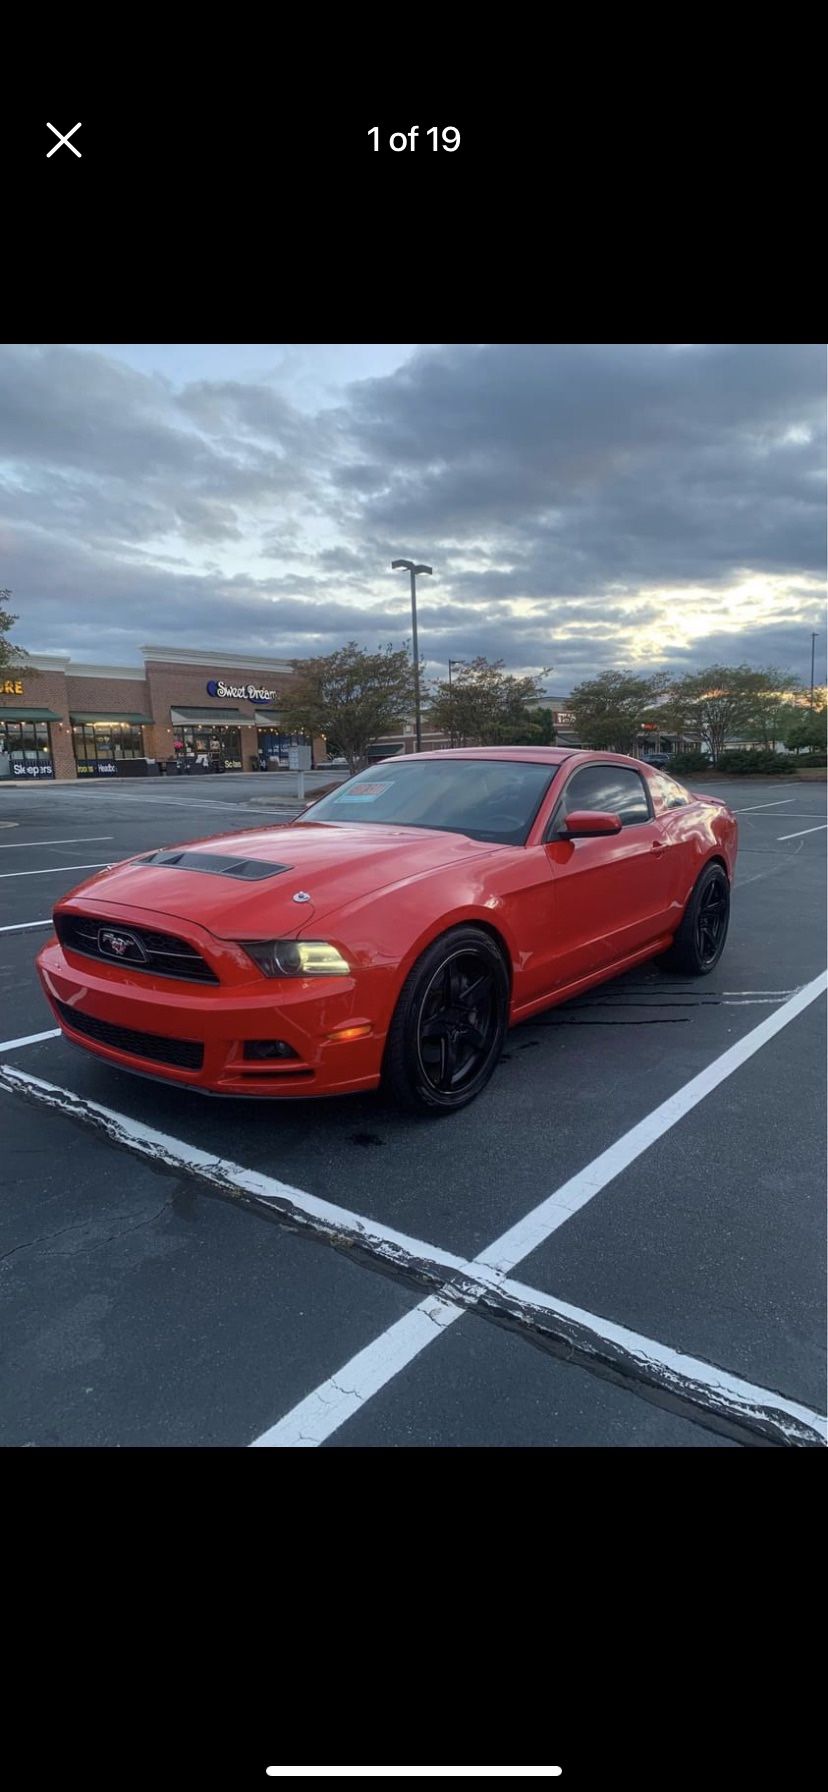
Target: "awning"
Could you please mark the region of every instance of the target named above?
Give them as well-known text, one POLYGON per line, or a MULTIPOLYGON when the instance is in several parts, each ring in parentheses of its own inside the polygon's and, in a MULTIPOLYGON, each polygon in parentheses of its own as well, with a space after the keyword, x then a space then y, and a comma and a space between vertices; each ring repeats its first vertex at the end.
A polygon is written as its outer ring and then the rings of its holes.
POLYGON ((275 729, 279 732, 281 725, 281 711, 274 709, 256 709, 255 714, 255 720, 258 727, 275 729))
POLYGON ((61 717, 58 713, 46 708, 15 707, 4 704, 0 706, 0 719, 5 716, 15 721, 61 721, 61 717))
POLYGON ((97 723, 143 725, 152 725, 153 718, 143 713, 131 712, 113 712, 70 712, 70 721, 74 724, 92 724, 97 723))
POLYGON ((193 726, 201 728, 211 728, 231 726, 256 726, 252 718, 242 716, 237 709, 217 709, 207 711, 195 708, 177 707, 171 709, 171 723, 176 726, 193 726))

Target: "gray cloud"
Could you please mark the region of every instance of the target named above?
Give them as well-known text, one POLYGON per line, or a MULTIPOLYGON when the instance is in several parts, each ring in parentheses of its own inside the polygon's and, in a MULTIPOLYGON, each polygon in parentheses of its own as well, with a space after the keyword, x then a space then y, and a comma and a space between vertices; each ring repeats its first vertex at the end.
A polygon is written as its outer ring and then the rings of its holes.
POLYGON ((515 550, 512 591, 580 591, 620 576, 638 580, 700 578, 740 568, 821 571, 824 565, 824 353, 820 348, 759 346, 687 349, 506 345, 421 352, 397 378, 359 382, 351 391, 351 436, 363 456, 336 474, 348 492, 360 494, 362 519, 436 544, 495 537, 515 550))
POLYGON ((691 665, 715 657, 807 667, 811 628, 823 629, 819 580, 825 561, 824 351, 807 345, 689 347, 486 345, 420 349, 395 374, 352 382, 331 406, 314 414, 294 408, 273 380, 206 379, 181 383, 136 372, 110 352, 53 347, 0 349, 0 582, 13 588, 18 637, 35 650, 64 649, 87 659, 134 660, 146 638, 289 655, 327 651, 351 636, 368 646, 410 633, 407 580, 390 572, 390 559, 411 554, 434 563, 435 578, 420 580, 420 647, 433 667, 483 652, 521 671, 552 663, 549 687, 561 691, 599 666, 624 663, 691 665), (766 581, 754 604, 734 609, 731 588, 749 579, 766 581), (706 635, 682 626, 694 617, 707 623, 706 635))

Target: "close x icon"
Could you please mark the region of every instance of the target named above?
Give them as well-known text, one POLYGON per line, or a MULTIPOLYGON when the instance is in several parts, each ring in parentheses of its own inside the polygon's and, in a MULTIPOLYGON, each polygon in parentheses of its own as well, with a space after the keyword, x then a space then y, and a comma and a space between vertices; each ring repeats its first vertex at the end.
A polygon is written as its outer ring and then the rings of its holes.
POLYGON ((52 123, 47 121, 47 130, 52 132, 57 140, 47 152, 48 160, 64 147, 80 160, 83 154, 71 140, 81 128, 82 121, 79 121, 66 132, 62 132, 52 123))

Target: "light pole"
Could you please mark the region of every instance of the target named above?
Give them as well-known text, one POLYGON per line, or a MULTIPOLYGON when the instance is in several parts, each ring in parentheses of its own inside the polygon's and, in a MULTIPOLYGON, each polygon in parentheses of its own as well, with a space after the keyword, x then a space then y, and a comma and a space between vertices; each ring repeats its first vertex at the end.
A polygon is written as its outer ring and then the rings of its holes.
POLYGON ((814 704, 814 675, 815 653, 815 643, 818 635, 814 632, 811 637, 812 641, 811 658, 810 700, 810 706, 813 711, 814 704))
POLYGON ((448 661, 449 680, 448 678, 449 690, 450 732, 451 746, 454 747, 455 743, 454 735, 453 714, 452 679, 452 666, 465 665, 465 662, 459 659, 452 660, 450 657, 448 661))
POLYGON ((416 596, 416 575, 423 573, 431 575, 433 568, 427 565, 415 563, 406 559, 398 559, 391 563, 391 570, 406 569, 410 572, 412 617, 413 655, 415 682, 415 727, 416 751, 421 752, 421 720, 416 596))

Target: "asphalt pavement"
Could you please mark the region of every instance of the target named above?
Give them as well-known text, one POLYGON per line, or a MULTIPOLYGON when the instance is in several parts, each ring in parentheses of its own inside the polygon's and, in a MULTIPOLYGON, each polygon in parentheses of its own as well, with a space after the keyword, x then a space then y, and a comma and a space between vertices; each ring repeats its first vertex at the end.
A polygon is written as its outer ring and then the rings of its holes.
POLYGON ((710 786, 740 811, 741 845, 728 946, 713 976, 694 982, 646 966, 512 1031, 492 1084, 473 1106, 448 1120, 425 1122, 399 1114, 380 1094, 295 1104, 209 1099, 116 1072, 57 1037, 32 967, 55 901, 95 866, 150 848, 292 817, 267 775, 0 789, 0 1112, 3 1126, 1 1442, 21 1446, 136 1445, 743 1447, 817 1441, 825 1408, 825 784, 750 780, 710 786))

